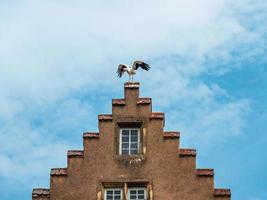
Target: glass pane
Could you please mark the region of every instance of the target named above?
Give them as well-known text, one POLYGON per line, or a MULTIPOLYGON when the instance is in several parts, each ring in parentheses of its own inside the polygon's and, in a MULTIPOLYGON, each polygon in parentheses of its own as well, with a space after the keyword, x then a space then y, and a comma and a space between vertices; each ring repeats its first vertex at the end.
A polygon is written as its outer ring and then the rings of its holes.
POLYGON ((138 137, 136 136, 131 136, 131 142, 137 142, 138 141, 138 137))
POLYGON ((138 134, 138 130, 131 130, 131 135, 133 136, 137 136, 138 134))
POLYGON ((116 190, 115 189, 114 194, 119 194, 120 196, 121 192, 120 190, 116 190))
POLYGON ((129 155, 129 150, 127 149, 122 149, 122 155, 129 155))
POLYGON ((112 190, 107 190, 107 195, 110 195, 111 194, 112 196, 113 192, 112 190))
POLYGON ((129 143, 122 143, 122 149, 123 149, 127 148, 128 150, 129 146, 129 143))
POLYGON ((131 190, 130 192, 131 196, 133 193, 135 195, 136 194, 136 190, 131 190))
POLYGON ((129 136, 129 130, 122 130, 122 136, 129 136))
POLYGON ((137 143, 132 143, 131 145, 131 149, 137 149, 138 147, 137 143))
POLYGON ((138 194, 144 194, 144 190, 138 190, 138 194))
POLYGON ((136 148, 135 150, 131 150, 131 154, 138 154, 138 150, 136 148))
POLYGON ((129 137, 127 136, 123 136, 122 138, 122 142, 129 142, 129 137))

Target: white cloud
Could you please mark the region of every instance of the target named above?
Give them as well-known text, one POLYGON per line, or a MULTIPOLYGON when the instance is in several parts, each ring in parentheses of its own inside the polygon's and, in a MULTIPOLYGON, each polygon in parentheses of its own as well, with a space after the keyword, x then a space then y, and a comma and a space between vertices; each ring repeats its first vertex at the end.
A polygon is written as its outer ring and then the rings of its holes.
MULTIPOLYGON (((15 162, 17 170, 12 179, 29 177, 32 172, 37 175, 42 169, 36 167, 37 163, 46 167, 62 163, 63 152, 71 146, 66 138, 56 139, 67 129, 84 128, 85 121, 90 127, 94 124, 99 109, 87 105, 94 102, 84 103, 76 97, 77 93, 85 96, 80 90, 85 88, 89 91, 111 90, 117 92, 122 89, 117 86, 122 81, 114 79, 117 63, 128 63, 136 59, 144 59, 151 63, 152 69, 150 73, 142 74, 144 94, 155 98, 154 103, 156 109, 167 110, 174 107, 178 108, 167 113, 170 121, 172 127, 181 129, 190 135, 184 140, 195 139, 197 134, 205 141, 222 141, 227 138, 240 133, 244 125, 245 115, 249 107, 249 100, 233 100, 230 94, 218 85, 209 85, 199 79, 204 74, 222 75, 244 61, 253 60, 264 51, 264 28, 254 22, 266 22, 267 17, 264 11, 266 4, 264 0, 253 1, 245 0, 232 2, 228 0, 201 0, 157 1, 136 1, 132 2, 122 1, 59 1, 31 1, 7 4, 0 3, 0 118, 1 144, 0 157, 3 161, 0 165, 0 177, 7 177, 14 168, 15 162), (40 111, 42 123, 35 127, 40 111), (68 123, 66 129, 60 128, 68 123), (58 154, 52 156, 55 150, 58 154)), ((73 146, 79 146, 76 142, 73 146)))

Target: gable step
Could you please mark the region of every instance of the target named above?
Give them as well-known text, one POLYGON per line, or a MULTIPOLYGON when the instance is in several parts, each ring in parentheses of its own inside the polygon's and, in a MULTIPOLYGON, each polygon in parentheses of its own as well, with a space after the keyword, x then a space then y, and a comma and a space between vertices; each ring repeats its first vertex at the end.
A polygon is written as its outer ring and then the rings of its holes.
POLYGON ((175 139, 180 138, 180 132, 170 131, 165 131, 164 134, 164 138, 167 139, 175 139))
POLYGON ((229 189, 214 189, 214 196, 219 197, 231 197, 231 190, 229 189))
POLYGON ((150 119, 164 119, 164 113, 160 112, 153 112, 150 117, 150 119))
POLYGON ((179 149, 179 153, 180 157, 185 157, 186 156, 191 157, 195 157, 197 153, 196 154, 196 149, 179 149))
POLYGON ((140 83, 138 82, 128 82, 124 83, 124 85, 125 88, 135 89, 139 89, 140 83))
POLYGON ((102 114, 98 115, 98 120, 101 121, 112 121, 113 117, 112 118, 112 114, 102 114))
POLYGON ((79 157, 83 158, 84 156, 84 151, 82 150, 69 150, 67 154, 68 158, 79 157))
POLYGON ((67 168, 52 168, 51 171, 50 175, 53 176, 67 176, 67 168))
POLYGON ((214 175, 214 170, 212 169, 196 169, 196 174, 201 177, 213 177, 214 175))
POLYGON ((32 198, 46 198, 50 197, 50 190, 45 188, 34 188, 32 192, 32 198))
POLYGON ((84 132, 83 134, 83 138, 86 139, 98 139, 99 137, 99 133, 97 132, 84 132))
POLYGON ((152 100, 151 98, 138 98, 137 103, 137 105, 144 105, 149 104, 153 101, 152 100))
POLYGON ((125 99, 112 99, 112 105, 118 106, 122 106, 126 105, 125 99))

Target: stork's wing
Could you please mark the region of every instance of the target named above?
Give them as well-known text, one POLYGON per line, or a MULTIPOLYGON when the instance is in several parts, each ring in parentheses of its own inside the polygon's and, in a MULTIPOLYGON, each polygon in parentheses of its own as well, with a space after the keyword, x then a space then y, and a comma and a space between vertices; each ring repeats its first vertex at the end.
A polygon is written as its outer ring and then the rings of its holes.
POLYGON ((122 64, 119 64, 118 66, 118 70, 117 71, 118 77, 121 77, 123 75, 125 67, 126 68, 128 67, 122 64))
POLYGON ((143 69, 147 71, 150 69, 150 66, 146 63, 142 61, 135 61, 133 64, 133 68, 136 70, 140 67, 143 69))

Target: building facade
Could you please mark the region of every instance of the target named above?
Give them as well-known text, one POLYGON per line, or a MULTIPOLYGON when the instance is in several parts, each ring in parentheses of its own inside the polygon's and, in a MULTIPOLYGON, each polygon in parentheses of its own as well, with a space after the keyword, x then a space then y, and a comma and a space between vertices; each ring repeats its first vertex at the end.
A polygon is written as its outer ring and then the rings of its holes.
POLYGON ((180 133, 173 131, 164 131, 164 113, 152 112, 152 100, 149 98, 139 98, 139 83, 124 83, 124 99, 112 99, 112 114, 104 114, 98 115, 99 125, 99 133, 87 132, 83 133, 83 150, 72 150, 68 152, 67 168, 54 168, 51 170, 50 189, 43 189, 39 188, 33 189, 32 198, 34 200, 127 200, 230 200, 231 194, 229 189, 214 189, 214 173, 213 169, 196 169, 196 150, 180 148, 179 145, 180 133))

